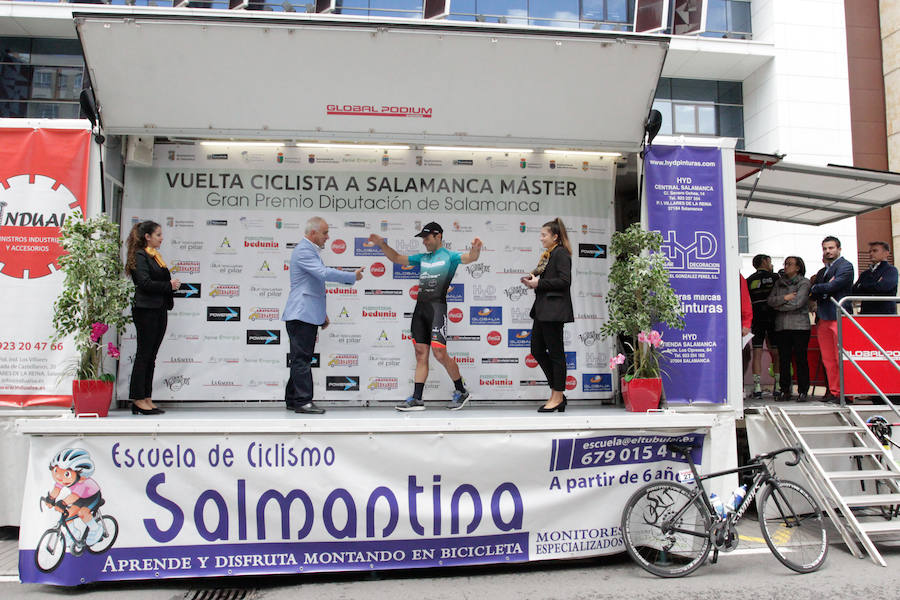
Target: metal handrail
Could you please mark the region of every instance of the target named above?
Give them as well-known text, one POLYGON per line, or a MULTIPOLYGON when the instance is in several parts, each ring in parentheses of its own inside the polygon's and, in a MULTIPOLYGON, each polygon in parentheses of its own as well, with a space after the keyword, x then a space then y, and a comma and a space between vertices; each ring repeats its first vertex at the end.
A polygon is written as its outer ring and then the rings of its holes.
MULTIPOLYGON (((831 302, 835 304, 841 315, 846 317, 872 344, 890 363, 900 373, 900 364, 893 360, 884 348, 879 345, 875 340, 846 309, 843 305, 845 302, 862 301, 900 301, 900 296, 845 296, 839 301, 830 296, 831 302)), ((843 348, 842 329, 842 319, 838 317, 837 321, 839 368, 840 405, 845 406, 843 359, 845 356, 879 395, 885 403, 894 412, 896 416, 900 418, 900 412, 874 382, 857 363, 843 348)))

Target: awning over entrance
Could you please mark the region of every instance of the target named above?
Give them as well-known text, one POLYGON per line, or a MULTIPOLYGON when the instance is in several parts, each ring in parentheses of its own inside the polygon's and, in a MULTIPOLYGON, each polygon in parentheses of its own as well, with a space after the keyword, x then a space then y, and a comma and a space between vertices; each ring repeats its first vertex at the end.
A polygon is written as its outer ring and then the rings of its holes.
POLYGON ((735 151, 738 214, 742 216, 811 225, 822 225, 892 205, 900 201, 900 173, 862 169, 844 166, 830 165, 823 167, 789 163, 781 161, 782 156, 741 151, 735 151))
POLYGON ((203 138, 232 136, 246 138, 371 140, 541 148, 553 147, 637 151, 669 43, 666 37, 603 32, 446 22, 384 21, 285 14, 279 17, 222 11, 161 14, 159 9, 149 12, 134 8, 131 12, 78 10, 74 17, 106 132, 117 134, 144 134, 203 138))

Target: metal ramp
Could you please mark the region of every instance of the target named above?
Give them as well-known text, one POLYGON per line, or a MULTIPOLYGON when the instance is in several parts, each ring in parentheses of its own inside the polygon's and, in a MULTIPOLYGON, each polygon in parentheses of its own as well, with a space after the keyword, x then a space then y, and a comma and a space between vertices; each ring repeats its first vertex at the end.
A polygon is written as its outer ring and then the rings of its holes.
POLYGON ((876 564, 887 566, 873 539, 900 539, 900 486, 900 470, 891 453, 870 430, 860 412, 897 412, 896 408, 890 405, 858 408, 825 406, 791 407, 767 406, 764 412, 785 445, 802 447, 804 452, 800 465, 813 493, 854 556, 864 558, 860 545, 876 564), (862 510, 880 506, 883 516, 864 515, 862 510))

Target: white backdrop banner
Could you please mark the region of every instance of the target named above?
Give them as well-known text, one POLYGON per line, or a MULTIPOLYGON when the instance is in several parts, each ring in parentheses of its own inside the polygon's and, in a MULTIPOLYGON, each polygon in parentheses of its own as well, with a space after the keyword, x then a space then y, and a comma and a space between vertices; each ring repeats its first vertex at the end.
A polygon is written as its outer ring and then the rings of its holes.
MULTIPOLYGON (((533 295, 518 279, 537 264, 540 226, 558 215, 565 221, 574 247, 572 295, 577 321, 565 326, 569 396, 575 398, 611 398, 613 381, 607 367, 612 341, 600 339, 600 326, 606 316, 607 246, 612 231, 615 166, 609 159, 542 155, 405 151, 156 145, 153 167, 128 167, 123 213, 123 238, 134 222, 151 218, 164 226, 163 256, 182 283, 158 358, 153 387, 155 398, 187 401, 283 399, 289 344, 281 316, 289 291, 289 258, 308 218, 317 214, 329 222, 331 238, 322 254, 326 265, 338 268, 366 267, 365 277, 353 287, 328 283, 330 328, 319 332, 314 378, 316 398, 359 405, 393 402, 410 394, 415 363, 408 325, 418 289, 418 271, 393 265, 367 238, 374 231, 404 255, 425 250, 415 235, 423 224, 436 219, 443 227, 446 247, 464 253, 476 236, 486 244, 477 262, 459 267, 448 297, 448 347, 475 399, 496 400, 537 399, 547 396, 545 377, 529 352, 533 295)), ((123 335, 118 397, 126 397, 135 344, 133 327, 123 335)), ((453 384, 434 360, 425 399, 449 399, 453 384)))
MULTIPOLYGON (((677 433, 658 430, 576 431, 377 433, 157 436, 33 436, 19 543, 20 578, 24 582, 70 585, 109 580, 411 568, 516 562, 601 555, 624 551, 620 531, 621 508, 633 492, 649 481, 676 480, 687 466, 664 446, 671 441, 695 445, 694 461, 708 466, 711 439, 703 429, 677 433), (60 512, 38 503, 57 483, 47 468, 56 453, 73 447, 87 451, 97 467, 91 477, 103 500, 99 515, 109 536, 86 548, 81 543, 86 528, 78 517, 69 526, 61 525, 60 512)), ((57 497, 66 498, 73 489, 62 488, 57 497)))

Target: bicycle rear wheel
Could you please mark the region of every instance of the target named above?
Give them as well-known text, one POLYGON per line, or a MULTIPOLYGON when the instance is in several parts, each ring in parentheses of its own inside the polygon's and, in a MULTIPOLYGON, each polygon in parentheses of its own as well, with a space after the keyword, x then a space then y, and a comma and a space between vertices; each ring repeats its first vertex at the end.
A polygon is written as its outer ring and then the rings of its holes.
POLYGON ((707 508, 693 490, 682 484, 671 482, 657 482, 646 485, 634 493, 626 504, 622 517, 622 533, 627 551, 640 566, 652 574, 663 577, 679 577, 691 573, 705 562, 711 547, 709 536, 711 517, 707 508))
POLYGON ((100 520, 100 525, 103 529, 103 535, 101 539, 91 546, 87 546, 88 551, 95 554, 101 553, 107 551, 116 541, 118 533, 118 524, 114 517, 105 514, 100 520))
POLYGON ((757 499, 760 528, 768 546, 777 559, 790 569, 802 573, 808 573, 816 570, 824 563, 828 548, 827 534, 822 513, 813 497, 801 486, 791 481, 771 480, 757 499))

